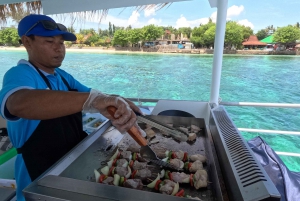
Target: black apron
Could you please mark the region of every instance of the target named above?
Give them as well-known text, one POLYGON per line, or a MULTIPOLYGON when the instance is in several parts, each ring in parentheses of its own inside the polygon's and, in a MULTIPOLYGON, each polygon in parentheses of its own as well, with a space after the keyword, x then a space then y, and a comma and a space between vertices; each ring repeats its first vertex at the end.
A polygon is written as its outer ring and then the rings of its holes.
MULTIPOLYGON (((83 131, 82 126, 82 113, 78 112, 70 115, 52 119, 46 120, 41 120, 39 124, 33 133, 30 137, 21 148, 17 148, 18 154, 22 154, 25 164, 31 179, 33 181, 43 173, 69 151, 88 135, 83 131)), ((38 72, 46 83, 48 87, 52 90, 51 84, 44 74, 37 68, 35 67, 38 72)), ((69 91, 77 91, 77 90, 71 89, 67 81, 60 75, 64 83, 67 87, 69 91)))

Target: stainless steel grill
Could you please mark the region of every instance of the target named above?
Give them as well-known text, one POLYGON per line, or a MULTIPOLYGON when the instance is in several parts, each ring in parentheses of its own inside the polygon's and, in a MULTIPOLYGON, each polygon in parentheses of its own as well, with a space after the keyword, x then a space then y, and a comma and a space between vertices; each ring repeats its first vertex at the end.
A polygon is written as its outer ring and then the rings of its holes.
MULTIPOLYGON (((264 170, 254 157, 251 150, 243 139, 223 107, 218 107, 211 110, 208 105, 202 102, 199 111, 203 111, 203 118, 168 116, 159 116, 153 115, 150 117, 163 123, 171 123, 174 125, 188 126, 192 124, 196 125, 202 128, 202 132, 197 135, 197 140, 195 144, 183 143, 179 143, 164 137, 158 138, 161 145, 173 150, 181 150, 186 151, 190 154, 194 154, 198 153, 206 155, 208 159, 207 163, 204 167, 208 173, 210 184, 207 188, 196 190, 188 186, 181 186, 189 195, 199 197, 204 201, 223 201, 231 200, 236 201, 249 200, 280 200, 280 195, 264 170), (205 111, 208 107, 209 112, 205 111)), ((101 167, 101 161, 106 160, 115 152, 116 146, 124 150, 133 142, 129 135, 123 135, 113 128, 110 121, 103 123, 100 129, 91 135, 66 155, 39 178, 24 190, 26 199, 31 200, 38 200, 42 199, 53 200, 126 200, 130 201, 137 200, 168 200, 173 201, 186 199, 161 194, 154 192, 146 188, 142 191, 113 186, 105 185, 93 182, 93 169, 101 167)), ((183 111, 187 106, 191 109, 192 105, 198 105, 196 103, 190 104, 186 101, 181 108, 171 108, 183 111)))

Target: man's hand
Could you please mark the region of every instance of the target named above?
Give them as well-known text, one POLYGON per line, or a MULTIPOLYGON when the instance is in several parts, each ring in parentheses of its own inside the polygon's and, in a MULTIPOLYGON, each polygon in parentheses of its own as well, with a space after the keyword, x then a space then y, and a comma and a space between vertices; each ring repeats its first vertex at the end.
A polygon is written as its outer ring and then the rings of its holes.
POLYGON ((111 120, 113 125, 122 133, 126 132, 128 130, 135 124, 136 120, 136 116, 134 112, 133 112, 131 108, 132 106, 135 111, 139 112, 139 108, 132 103, 130 100, 130 106, 123 98, 116 96, 112 96, 104 94, 96 90, 92 89, 89 97, 86 101, 83 106, 83 111, 86 112, 99 112, 107 118, 111 120), (107 108, 109 106, 113 106, 117 108, 113 118, 109 113, 108 114, 107 108))

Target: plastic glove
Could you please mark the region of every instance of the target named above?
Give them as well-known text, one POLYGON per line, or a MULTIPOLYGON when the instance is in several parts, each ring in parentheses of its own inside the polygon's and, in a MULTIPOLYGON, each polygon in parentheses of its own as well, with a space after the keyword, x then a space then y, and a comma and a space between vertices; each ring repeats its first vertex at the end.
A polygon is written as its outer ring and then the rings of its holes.
POLYGON ((113 125, 122 133, 126 132, 129 129, 135 124, 136 120, 136 116, 134 112, 132 110, 127 102, 122 98, 118 96, 110 96, 93 89, 91 89, 90 94, 83 106, 83 112, 95 113, 100 112, 102 115, 111 120, 113 125), (108 114, 107 108, 109 106, 113 106, 117 108, 113 118, 109 113, 108 114))
POLYGON ((141 137, 142 135, 145 139, 146 135, 145 131, 140 128, 137 123, 136 121, 134 125, 132 126, 135 127, 139 130, 139 131, 141 135, 141 137))

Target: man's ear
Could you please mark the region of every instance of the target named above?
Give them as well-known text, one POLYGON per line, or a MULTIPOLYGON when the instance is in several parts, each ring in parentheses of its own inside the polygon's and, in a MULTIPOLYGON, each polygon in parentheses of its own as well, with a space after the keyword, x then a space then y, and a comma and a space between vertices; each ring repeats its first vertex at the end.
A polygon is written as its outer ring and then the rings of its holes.
POLYGON ((30 49, 32 45, 32 40, 28 37, 24 35, 21 37, 21 39, 22 43, 26 49, 30 49))

